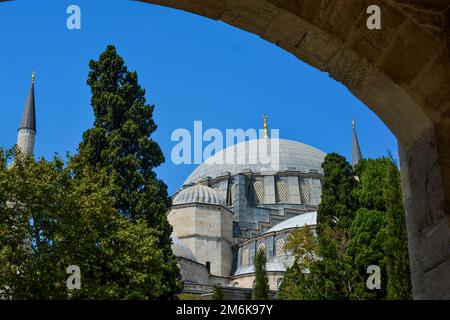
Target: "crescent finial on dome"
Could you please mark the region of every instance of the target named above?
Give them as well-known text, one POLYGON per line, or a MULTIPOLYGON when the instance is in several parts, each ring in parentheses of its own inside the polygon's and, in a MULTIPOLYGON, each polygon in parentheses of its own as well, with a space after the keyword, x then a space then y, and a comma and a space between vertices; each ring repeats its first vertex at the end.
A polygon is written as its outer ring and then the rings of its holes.
POLYGON ((268 129, 267 119, 267 115, 263 114, 264 124, 264 138, 267 138, 265 139, 269 138, 268 129))

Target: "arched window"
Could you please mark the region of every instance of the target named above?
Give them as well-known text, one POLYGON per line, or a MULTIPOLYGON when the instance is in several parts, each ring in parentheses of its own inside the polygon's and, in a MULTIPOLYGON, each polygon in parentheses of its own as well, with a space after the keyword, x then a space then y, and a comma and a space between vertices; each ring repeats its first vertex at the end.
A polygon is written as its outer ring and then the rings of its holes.
POLYGON ((309 179, 300 179, 300 189, 301 201, 303 204, 307 204, 310 203, 310 186, 309 179))
POLYGON ((238 282, 234 282, 232 286, 236 288, 239 288, 239 283, 238 282))
POLYGON ((276 256, 279 257, 283 256, 285 253, 285 240, 283 238, 279 238, 276 242, 276 256))
POLYGON ((266 243, 263 242, 259 243, 259 244, 257 248, 258 253, 260 251, 265 252, 266 246, 265 248, 265 244, 266 243))
POLYGON ((253 183, 254 195, 254 201, 255 205, 262 204, 264 201, 264 190, 263 183, 260 181, 256 181, 253 183))
POLYGON ((286 184, 284 180, 277 180, 276 186, 277 190, 277 202, 286 203, 287 201, 287 191, 286 184))
POLYGON ((230 198, 229 196, 230 201, 229 205, 232 206, 234 205, 234 203, 236 196, 236 186, 234 183, 232 186, 231 184, 230 191, 230 198))
POLYGON ((242 267, 247 267, 249 263, 249 252, 248 248, 244 248, 246 249, 243 249, 242 254, 241 263, 242 267))

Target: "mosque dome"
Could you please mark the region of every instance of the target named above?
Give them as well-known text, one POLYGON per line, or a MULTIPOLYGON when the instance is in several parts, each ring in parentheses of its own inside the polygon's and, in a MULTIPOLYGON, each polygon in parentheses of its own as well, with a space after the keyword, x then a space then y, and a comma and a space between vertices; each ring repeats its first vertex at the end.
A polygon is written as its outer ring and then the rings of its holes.
POLYGON ((197 262, 197 260, 194 255, 192 251, 178 238, 172 234, 171 236, 172 242, 171 248, 175 256, 175 257, 188 259, 189 260, 197 262))
POLYGON ((191 203, 203 203, 217 205, 225 205, 225 201, 221 195, 215 190, 207 186, 200 184, 196 184, 196 185, 186 188, 181 191, 177 194, 173 200, 173 205, 177 205, 191 203))
POLYGON ((298 215, 294 217, 288 219, 280 223, 279 223, 267 231, 265 232, 267 233, 276 232, 290 229, 295 228, 299 228, 307 226, 313 226, 317 224, 317 213, 315 210, 314 212, 310 212, 298 215))
POLYGON ((323 173, 322 164, 326 155, 325 153, 311 146, 295 141, 283 139, 254 139, 256 140, 245 141, 229 147, 217 153, 195 169, 185 181, 183 185, 190 185, 204 179, 209 178, 213 179, 227 174, 234 175, 241 173, 250 171, 254 173, 258 173, 269 170, 278 172, 283 171, 312 172, 323 173), (274 162, 268 165, 259 160, 261 154, 266 154, 272 159, 276 159, 276 167, 273 166, 274 162), (265 140, 268 153, 262 150, 265 140))

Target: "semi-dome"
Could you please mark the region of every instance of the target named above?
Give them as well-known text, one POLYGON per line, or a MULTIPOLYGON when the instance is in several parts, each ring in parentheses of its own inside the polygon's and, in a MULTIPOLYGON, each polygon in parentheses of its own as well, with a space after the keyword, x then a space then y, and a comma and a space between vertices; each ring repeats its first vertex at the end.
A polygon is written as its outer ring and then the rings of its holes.
POLYGON ((173 200, 173 205, 176 205, 192 203, 203 203, 217 205, 225 205, 225 201, 221 195, 215 190, 207 186, 200 184, 198 184, 193 186, 185 188, 178 193, 173 200))
POLYGON ((317 213, 315 210, 314 212, 310 212, 298 215, 294 217, 288 219, 280 223, 279 223, 267 231, 265 232, 267 233, 276 232, 289 229, 295 228, 299 228, 307 226, 313 226, 317 224, 317 213))
POLYGON ((173 234, 171 235, 172 243, 171 247, 175 257, 182 258, 197 262, 197 260, 194 255, 192 251, 178 238, 174 235, 173 234))
POLYGON ((322 168, 322 164, 326 155, 325 153, 311 146, 299 142, 282 139, 259 139, 242 142, 229 147, 217 153, 195 169, 185 181, 183 185, 189 185, 201 180, 208 178, 214 179, 228 173, 232 175, 249 171, 256 173, 267 171, 283 171, 316 172, 323 173, 322 168), (273 160, 268 163, 266 159, 260 156, 266 154, 273 160), (267 152, 262 148, 267 148, 267 152))

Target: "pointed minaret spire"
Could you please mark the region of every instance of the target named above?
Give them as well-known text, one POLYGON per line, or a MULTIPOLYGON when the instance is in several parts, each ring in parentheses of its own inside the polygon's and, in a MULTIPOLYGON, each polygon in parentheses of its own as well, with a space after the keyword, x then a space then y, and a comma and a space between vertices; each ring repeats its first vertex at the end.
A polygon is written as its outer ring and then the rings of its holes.
POLYGON ((354 169, 356 165, 357 165, 362 158, 362 155, 359 143, 357 136, 356 129, 355 121, 353 119, 352 123, 353 131, 353 138, 352 157, 352 165, 354 169))
POLYGON ((19 126, 18 133, 18 137, 17 144, 20 149, 24 155, 29 156, 33 156, 34 152, 35 137, 37 132, 36 123, 35 101, 34 88, 35 77, 35 73, 33 71, 32 75, 32 79, 28 97, 25 104, 23 113, 21 121, 19 126))

